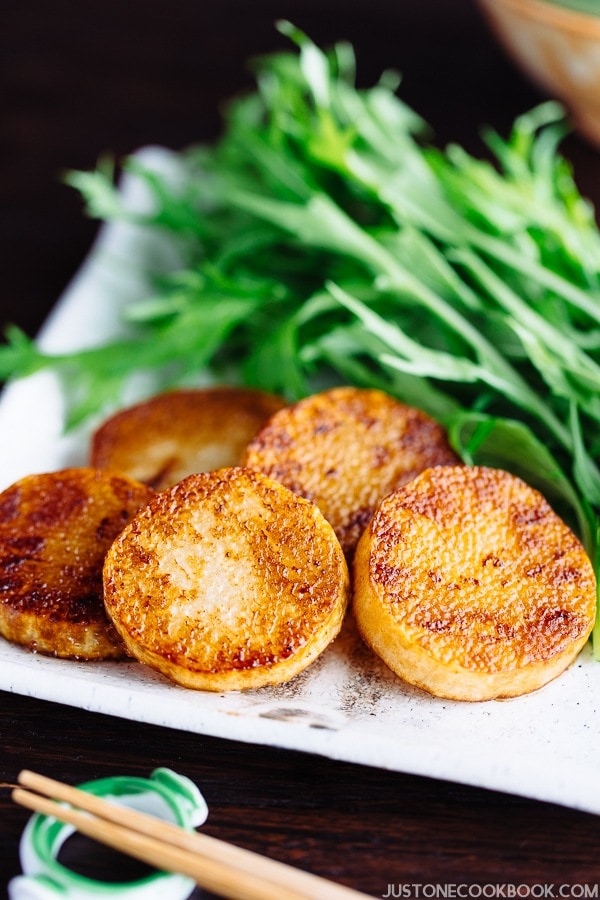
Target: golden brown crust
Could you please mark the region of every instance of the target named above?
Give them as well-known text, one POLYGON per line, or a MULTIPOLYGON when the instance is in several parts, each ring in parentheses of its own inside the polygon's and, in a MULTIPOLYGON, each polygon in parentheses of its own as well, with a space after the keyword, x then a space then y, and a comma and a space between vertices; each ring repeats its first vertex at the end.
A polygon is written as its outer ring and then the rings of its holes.
POLYGON ((465 466, 430 469, 385 499, 358 545, 354 563, 354 614, 364 639, 400 677, 439 696, 469 701, 514 696, 537 689, 561 673, 578 654, 592 630, 596 609, 595 580, 592 566, 580 542, 539 493, 511 474, 490 468, 465 466))
POLYGON ((252 688, 288 680, 312 662, 338 633, 348 601, 349 577, 345 559, 332 529, 316 507, 260 473, 238 467, 190 476, 160 495, 130 523, 108 551, 104 573, 106 609, 132 655, 186 687, 216 691, 252 688))
POLYGON ((418 410, 403 404, 381 391, 342 386, 314 395, 275 413, 250 444, 243 464, 261 471, 317 504, 333 527, 347 556, 351 557, 359 537, 381 499, 429 466, 458 464, 458 458, 449 446, 444 430, 428 416, 418 410))
POLYGON ((127 478, 86 468, 73 468, 24 478, 0 494, 0 633, 7 639, 36 651, 61 657, 87 659, 117 658, 126 656, 125 648, 107 617, 103 605, 102 569, 105 554, 112 541, 133 516, 155 494, 150 489, 127 478))
POLYGON ((93 435, 90 453, 90 464, 95 467, 120 472, 160 490, 171 486, 190 474, 239 464, 248 443, 268 418, 285 403, 281 398, 257 390, 220 386, 211 388, 182 389, 165 392, 119 412, 107 419, 93 435))

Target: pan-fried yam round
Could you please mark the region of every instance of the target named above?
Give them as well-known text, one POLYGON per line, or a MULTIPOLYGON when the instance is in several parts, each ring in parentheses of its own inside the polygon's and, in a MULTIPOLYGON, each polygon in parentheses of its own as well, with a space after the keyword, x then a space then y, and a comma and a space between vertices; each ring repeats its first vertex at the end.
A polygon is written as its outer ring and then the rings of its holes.
POLYGON ((339 387, 313 395, 275 413, 250 443, 243 463, 279 481, 297 493, 315 502, 333 526, 347 556, 351 557, 358 539, 381 499, 424 469, 436 465, 455 464, 460 461, 450 448, 444 430, 423 412, 401 403, 380 390, 339 387))
POLYGON ((257 390, 220 386, 214 387, 168 391, 120 411, 102 423, 91 439, 90 462, 92 466, 124 473, 159 490, 169 487, 190 474, 239 464, 247 444, 273 412, 285 405, 281 398, 257 390))
POLYGON ((333 531, 316 506, 258 472, 236 467, 192 475, 160 494, 124 529, 107 554, 104 575, 106 609, 132 655, 185 687, 214 691, 239 690, 287 681, 311 663, 339 632, 348 601, 349 577, 346 562, 333 531))
POLYGON ((590 634, 595 616, 595 580, 592 566, 580 542, 537 491, 507 472, 490 468, 461 466, 429 469, 385 499, 359 542, 354 561, 354 612, 359 629, 366 641, 399 677, 438 696, 460 700, 482 700, 520 695, 537 689, 561 673, 578 654, 590 634))
POLYGON ((103 603, 102 567, 107 549, 124 526, 154 494, 151 489, 128 478, 86 468, 74 468, 29 476, 17 482, 0 494, 0 633, 7 639, 35 651, 60 657, 87 659, 118 658, 127 655, 123 644, 106 615, 103 603))

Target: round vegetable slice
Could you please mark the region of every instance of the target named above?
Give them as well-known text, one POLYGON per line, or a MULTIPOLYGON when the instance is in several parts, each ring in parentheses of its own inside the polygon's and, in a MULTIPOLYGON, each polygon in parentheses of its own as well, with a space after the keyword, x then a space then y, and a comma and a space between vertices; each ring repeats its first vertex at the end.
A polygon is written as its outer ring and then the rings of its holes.
POLYGON ((461 700, 478 700, 515 696, 537 689, 561 673, 573 660, 585 644, 594 623, 596 602, 594 570, 580 542, 539 493, 514 476, 498 469, 465 466, 432 468, 384 499, 359 543, 354 562, 354 615, 364 639, 399 677, 438 696, 461 700))
POLYGON ((239 464, 249 442, 271 414, 283 406, 285 401, 275 395, 247 388, 218 386, 214 387, 181 389, 164 392, 118 412, 103 422, 93 435, 89 460, 93 466, 126 474, 159 490, 169 487, 190 474, 239 464))
POLYGON ((107 554, 104 575, 106 609, 132 655, 185 687, 217 691, 246 689, 286 681, 311 664, 339 632, 348 601, 349 577, 345 558, 333 531, 317 507, 262 474, 238 466, 190 476, 159 495, 124 530, 107 554))
POLYGON ((123 644, 106 615, 103 603, 102 569, 106 552, 113 540, 128 522, 155 494, 151 489, 129 478, 88 468, 71 468, 54 472, 32 475, 20 480, 0 494, 0 633, 7 639, 41 653, 68 658, 90 659, 117 658, 127 655, 123 644))
POLYGON ((352 556, 357 541, 379 502, 385 495, 411 479, 423 469, 436 465, 459 463, 458 458, 449 445, 444 429, 423 412, 399 402, 381 390, 338 387, 308 397, 275 413, 249 444, 244 463, 278 480, 297 493, 314 501, 332 525, 348 558, 352 556))

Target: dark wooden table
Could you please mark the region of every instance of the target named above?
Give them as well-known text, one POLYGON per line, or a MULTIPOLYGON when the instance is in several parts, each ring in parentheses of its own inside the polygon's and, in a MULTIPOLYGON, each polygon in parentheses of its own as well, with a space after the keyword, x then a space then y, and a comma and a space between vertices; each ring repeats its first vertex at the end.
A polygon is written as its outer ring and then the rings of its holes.
MULTIPOLYGON (((479 135, 480 124, 489 123, 505 133, 515 115, 533 106, 543 96, 516 72, 496 47, 471 0, 257 0, 253 2, 182 0, 160 3, 150 0, 87 0, 79 5, 68 0, 4 0, 0 40, 0 129, 0 317, 34 333, 91 245, 96 226, 82 216, 78 199, 59 180, 63 169, 94 166, 98 156, 108 150, 119 156, 150 142, 177 148, 218 134, 220 102, 251 83, 246 58, 284 45, 272 24, 279 17, 289 18, 322 43, 348 37, 357 48, 360 81, 367 85, 387 66, 405 73, 401 94, 434 126, 439 144, 457 140, 473 152, 484 152, 479 135)), ((600 819, 568 809, 468 787, 332 761, 302 754, 167 730, 3 693, 0 710, 0 781, 11 782, 24 765, 72 782, 122 773, 147 775, 154 766, 168 766, 191 777, 204 791, 210 810, 206 832, 380 896, 392 890, 405 897, 432 896, 432 886, 461 886, 459 896, 490 896, 490 884, 509 896, 519 885, 531 887, 530 896, 548 896, 548 885, 576 885, 568 896, 596 896, 600 879, 600 819)), ((17 844, 28 814, 12 805, 7 789, 0 790, 0 885, 19 872, 17 844)), ((600 204, 600 154, 573 136, 564 144, 584 193, 600 204)), ((131 864, 87 843, 72 850, 72 863, 99 877, 133 874, 131 864)))

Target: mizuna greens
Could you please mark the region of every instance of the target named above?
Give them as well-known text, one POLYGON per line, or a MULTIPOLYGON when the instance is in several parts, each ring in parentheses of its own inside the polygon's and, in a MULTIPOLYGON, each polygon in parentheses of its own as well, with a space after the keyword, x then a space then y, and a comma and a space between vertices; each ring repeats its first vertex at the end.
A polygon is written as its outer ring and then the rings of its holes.
MULTIPOLYGON (((182 267, 157 280, 155 295, 126 309, 130 338, 65 356, 49 356, 14 326, 0 350, 0 379, 22 376, 47 366, 77 374, 78 396, 71 409, 71 426, 117 401, 130 377, 141 370, 159 371, 163 386, 192 381, 204 369, 296 399, 325 384, 342 382, 379 387, 431 414, 447 427, 453 444, 466 462, 505 467, 539 488, 580 534, 599 573, 600 451, 600 236, 591 207, 578 193, 569 165, 556 148, 564 133, 563 110, 551 101, 518 118, 507 140, 490 130, 486 138, 495 162, 476 159, 459 147, 431 148, 425 123, 397 97, 398 78, 389 71, 370 89, 356 89, 353 49, 343 42, 325 52, 288 22, 278 25, 296 47, 256 61, 256 90, 230 103, 221 136, 213 145, 190 149, 180 155, 186 176, 176 188, 131 157, 124 166, 145 181, 155 203, 151 213, 131 212, 116 189, 111 165, 101 164, 96 172, 73 172, 66 179, 84 196, 89 214, 102 219, 126 219, 176 237, 182 254, 182 267)), ((594 634, 595 654, 600 658, 600 621, 594 634)))

